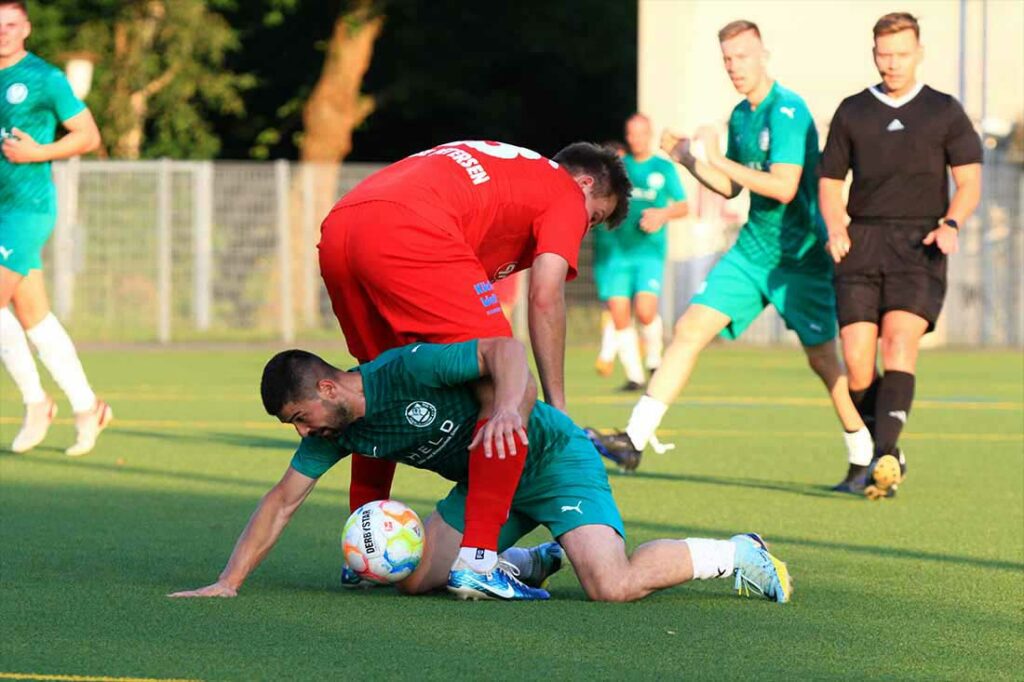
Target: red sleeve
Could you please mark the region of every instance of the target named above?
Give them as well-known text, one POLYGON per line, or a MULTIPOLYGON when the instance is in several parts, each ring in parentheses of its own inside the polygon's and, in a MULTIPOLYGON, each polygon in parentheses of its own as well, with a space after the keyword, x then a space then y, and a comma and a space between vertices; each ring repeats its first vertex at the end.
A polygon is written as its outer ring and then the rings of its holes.
POLYGON ((533 236, 536 244, 534 258, 543 253, 553 253, 561 256, 569 263, 567 281, 574 279, 577 275, 578 257, 580 246, 589 224, 589 220, 580 190, 574 186, 573 192, 566 192, 533 221, 533 236))
POLYGON ((391 489, 396 466, 395 462, 387 460, 370 458, 354 454, 351 458, 351 480, 349 489, 350 503, 350 513, 367 503, 377 500, 390 498, 391 489))

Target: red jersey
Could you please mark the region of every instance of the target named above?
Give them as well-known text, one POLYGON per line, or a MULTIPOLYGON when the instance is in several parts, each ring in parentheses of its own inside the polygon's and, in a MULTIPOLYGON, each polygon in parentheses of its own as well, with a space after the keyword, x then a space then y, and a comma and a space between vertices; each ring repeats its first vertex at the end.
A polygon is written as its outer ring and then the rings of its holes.
POLYGON ((459 141, 445 144, 408 157, 374 174, 355 187, 336 204, 335 209, 375 201, 398 203, 468 244, 476 255, 492 281, 529 267, 539 253, 556 253, 569 263, 568 280, 576 276, 579 248, 589 224, 583 192, 573 178, 556 163, 528 149, 498 142, 482 141, 459 141))

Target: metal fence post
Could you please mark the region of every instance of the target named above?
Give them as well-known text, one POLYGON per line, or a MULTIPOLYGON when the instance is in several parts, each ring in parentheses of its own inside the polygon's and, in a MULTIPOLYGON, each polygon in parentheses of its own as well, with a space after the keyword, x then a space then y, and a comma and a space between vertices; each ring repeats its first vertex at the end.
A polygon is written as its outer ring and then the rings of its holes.
POLYGON ((77 221, 77 196, 80 162, 79 157, 72 157, 65 163, 54 165, 58 202, 58 213, 54 236, 54 305, 58 318, 67 321, 72 314, 74 298, 74 246, 73 229, 77 221))
POLYGON ((210 329, 212 314, 212 272, 213 268, 212 247, 213 183, 213 162, 204 161, 194 165, 193 178, 194 280, 194 322, 197 330, 206 331, 210 329))
POLYGON ((160 343, 169 343, 171 336, 172 275, 171 194, 171 161, 165 158, 159 161, 157 179, 157 219, 156 223, 157 235, 157 338, 160 343))
POLYGON ((280 268, 281 330, 282 341, 289 342, 294 341, 295 333, 291 252, 291 241, 288 198, 289 192, 289 166, 286 160, 277 160, 274 165, 275 175, 276 217, 278 257, 280 268))
POLYGON ((318 310, 318 268, 316 248, 316 228, 314 212, 314 195, 313 174, 316 168, 310 163, 303 163, 301 167, 302 179, 301 195, 302 199, 302 228, 301 232, 303 236, 302 253, 302 277, 305 290, 303 294, 303 321, 306 328, 312 328, 317 324, 318 310))

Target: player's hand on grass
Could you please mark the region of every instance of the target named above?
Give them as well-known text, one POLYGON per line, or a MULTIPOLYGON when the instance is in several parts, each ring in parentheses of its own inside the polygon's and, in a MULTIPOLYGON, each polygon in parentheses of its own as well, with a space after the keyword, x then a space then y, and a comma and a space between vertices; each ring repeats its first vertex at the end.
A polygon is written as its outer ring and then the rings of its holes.
POLYGON ((221 582, 217 582, 208 586, 193 590, 182 591, 166 595, 172 598, 216 597, 227 598, 237 596, 237 590, 221 582))
POLYGON ((470 451, 483 442, 485 458, 491 458, 496 454, 499 459, 518 454, 516 439, 517 434, 523 445, 528 445, 527 433, 521 416, 517 410, 496 410, 489 420, 478 430, 469 446, 470 451))
POLYGON ((42 147, 26 132, 16 127, 11 130, 11 136, 5 139, 2 146, 2 153, 10 163, 29 163, 42 161, 42 147))
POLYGON ((934 244, 937 245, 941 252, 946 255, 956 254, 959 248, 958 239, 959 233, 957 229, 945 224, 940 224, 939 226, 928 233, 924 238, 922 243, 927 246, 934 244))
POLYGON ((829 230, 828 237, 828 241, 825 247, 837 265, 850 251, 852 244, 851 240, 849 236, 847 227, 845 225, 839 228, 829 230))
POLYGON ((654 233, 660 230, 667 221, 664 209, 654 208, 648 208, 642 212, 639 224, 642 231, 646 233, 654 233))

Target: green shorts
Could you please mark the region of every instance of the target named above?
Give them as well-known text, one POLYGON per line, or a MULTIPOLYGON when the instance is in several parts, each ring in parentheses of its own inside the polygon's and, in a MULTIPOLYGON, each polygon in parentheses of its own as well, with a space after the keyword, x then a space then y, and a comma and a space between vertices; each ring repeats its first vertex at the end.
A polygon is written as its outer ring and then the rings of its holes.
MULTIPOLYGON (((503 525, 499 538, 499 552, 514 546, 517 541, 539 525, 545 526, 556 539, 575 528, 593 524, 609 526, 625 539, 625 533, 621 516, 612 495, 605 468, 600 456, 582 431, 577 428, 563 449, 546 455, 551 461, 544 462, 534 471, 525 472, 513 500, 508 521, 503 525)), ((465 506, 468 489, 466 483, 459 483, 437 505, 437 510, 446 523, 460 532, 465 529, 465 506)))
POLYGON ((599 300, 605 301, 610 298, 621 297, 632 299, 637 293, 649 293, 660 297, 663 287, 665 258, 655 255, 645 255, 633 256, 616 254, 599 264, 595 264, 594 275, 599 300))
POLYGON ((27 276, 30 270, 42 268, 42 249, 49 238, 55 226, 56 218, 54 214, 38 213, 0 213, 0 265, 23 276, 27 276))
POLYGON ((756 264, 733 248, 728 251, 713 268, 691 303, 705 305, 728 316, 731 322, 721 333, 725 338, 737 339, 769 304, 774 306, 789 329, 795 331, 804 346, 813 346, 835 339, 837 324, 835 295, 831 263, 824 259, 806 267, 789 267, 781 265, 769 268, 756 264))

